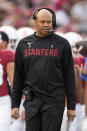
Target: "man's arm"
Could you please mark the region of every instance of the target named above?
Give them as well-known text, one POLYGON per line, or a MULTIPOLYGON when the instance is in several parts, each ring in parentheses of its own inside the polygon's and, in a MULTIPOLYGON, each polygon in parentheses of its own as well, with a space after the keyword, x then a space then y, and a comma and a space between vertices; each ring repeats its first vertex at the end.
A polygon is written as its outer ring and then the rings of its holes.
POLYGON ((15 58, 14 74, 13 84, 12 95, 11 93, 11 98, 12 106, 11 104, 12 109, 15 108, 19 108, 20 105, 23 92, 24 84, 24 77, 25 75, 24 70, 24 66, 23 59, 21 51, 22 46, 21 43, 19 43, 16 49, 15 58))
POLYGON ((9 62, 7 65, 6 71, 8 76, 11 88, 11 91, 13 86, 13 81, 14 69, 14 62, 9 62))
POLYGON ((74 67, 74 63, 72 55, 71 48, 68 42, 66 40, 66 42, 63 52, 63 57, 62 61, 63 71, 64 81, 66 93, 67 99, 67 111, 68 109, 67 114, 69 120, 73 120, 76 115, 75 111, 76 99, 76 90, 75 86, 76 88, 75 83, 75 78, 74 67))
POLYGON ((65 88, 67 99, 67 108, 71 110, 71 109, 74 110, 75 110, 76 100, 76 91, 75 76, 74 67, 74 63, 72 55, 71 48, 68 42, 64 44, 66 45, 65 46, 63 52, 62 67, 63 65, 63 74, 64 80, 65 88))
POLYGON ((19 118, 20 114, 19 116, 19 107, 20 105, 23 92, 22 91, 24 87, 24 69, 23 64, 24 66, 23 61, 20 46, 20 45, 19 43, 16 49, 15 58, 14 72, 13 85, 13 87, 11 97, 11 109, 12 107, 11 113, 11 117, 15 118, 15 119, 19 118))

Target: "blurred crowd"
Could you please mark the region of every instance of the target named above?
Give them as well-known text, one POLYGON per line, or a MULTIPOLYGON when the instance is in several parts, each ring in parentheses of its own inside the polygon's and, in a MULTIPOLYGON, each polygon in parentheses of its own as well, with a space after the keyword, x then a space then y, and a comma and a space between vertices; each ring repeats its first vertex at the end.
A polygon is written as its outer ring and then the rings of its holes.
POLYGON ((37 8, 44 7, 48 7, 54 10, 55 10, 56 15, 57 19, 57 28, 58 30, 63 32, 64 33, 71 31, 79 32, 80 33, 85 37, 85 34, 87 34, 87 0, 0 0, 0 26, 9 25, 10 25, 16 28, 16 29, 20 27, 27 26, 34 28, 34 24, 31 18, 32 12, 37 8))

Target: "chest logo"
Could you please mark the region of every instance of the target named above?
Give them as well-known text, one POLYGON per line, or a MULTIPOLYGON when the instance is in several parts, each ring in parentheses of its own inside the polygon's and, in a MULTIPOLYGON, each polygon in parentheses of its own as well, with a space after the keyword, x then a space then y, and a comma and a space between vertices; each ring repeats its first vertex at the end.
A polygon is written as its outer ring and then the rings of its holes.
POLYGON ((29 45, 29 49, 31 47, 31 43, 28 42, 27 44, 29 45))
POLYGON ((53 44, 49 47, 53 48, 54 47, 53 44))

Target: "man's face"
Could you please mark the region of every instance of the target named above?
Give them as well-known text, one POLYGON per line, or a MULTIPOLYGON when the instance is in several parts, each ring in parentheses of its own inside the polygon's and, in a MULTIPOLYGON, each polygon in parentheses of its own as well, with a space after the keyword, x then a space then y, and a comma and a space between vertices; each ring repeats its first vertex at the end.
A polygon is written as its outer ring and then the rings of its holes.
POLYGON ((35 22, 37 31, 36 32, 37 35, 41 37, 43 37, 48 36, 49 32, 47 31, 52 30, 52 16, 51 12, 47 11, 49 10, 42 9, 44 10, 39 11, 36 15, 37 18, 35 22))

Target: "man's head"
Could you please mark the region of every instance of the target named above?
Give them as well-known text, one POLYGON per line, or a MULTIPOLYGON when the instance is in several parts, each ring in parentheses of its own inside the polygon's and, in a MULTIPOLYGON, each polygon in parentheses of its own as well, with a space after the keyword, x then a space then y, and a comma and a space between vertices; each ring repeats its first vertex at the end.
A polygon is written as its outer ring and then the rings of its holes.
POLYGON ((9 39, 6 33, 1 31, 0 32, 0 50, 6 49, 7 47, 7 45, 9 41, 9 39))
POLYGON ((52 30, 56 25, 56 19, 55 14, 51 9, 45 8, 39 8, 41 9, 37 9, 33 14, 33 19, 35 20, 36 30, 36 35, 41 36, 39 37, 43 37, 48 36, 49 32, 49 30, 52 30))

